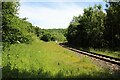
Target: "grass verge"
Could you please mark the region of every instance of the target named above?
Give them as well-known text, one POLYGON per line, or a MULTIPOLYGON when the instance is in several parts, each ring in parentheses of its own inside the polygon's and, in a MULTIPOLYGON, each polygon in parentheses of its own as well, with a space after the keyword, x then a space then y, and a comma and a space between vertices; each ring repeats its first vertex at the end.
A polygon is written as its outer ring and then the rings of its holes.
POLYGON ((56 78, 64 77, 62 78, 69 77, 74 77, 85 78, 96 77, 106 77, 107 72, 106 72, 101 68, 92 63, 89 58, 85 57, 81 57, 77 54, 60 46, 53 42, 45 42, 37 40, 35 41, 34 41, 30 44, 18 44, 12 45, 11 44, 10 49, 5 49, 5 51, 3 51, 2 58, 3 76, 3 78, 40 78, 56 78))

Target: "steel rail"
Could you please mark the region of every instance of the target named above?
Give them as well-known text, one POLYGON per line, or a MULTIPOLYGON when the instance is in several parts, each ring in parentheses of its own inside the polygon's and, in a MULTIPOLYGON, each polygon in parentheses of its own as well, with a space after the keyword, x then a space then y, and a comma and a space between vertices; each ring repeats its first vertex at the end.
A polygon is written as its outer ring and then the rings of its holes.
POLYGON ((91 52, 80 50, 73 48, 72 48, 68 46, 63 44, 58 44, 61 46, 68 49, 78 53, 81 54, 83 54, 88 56, 93 57, 97 59, 103 60, 107 62, 108 62, 119 65, 120 67, 120 59, 118 58, 113 57, 101 54, 91 52))

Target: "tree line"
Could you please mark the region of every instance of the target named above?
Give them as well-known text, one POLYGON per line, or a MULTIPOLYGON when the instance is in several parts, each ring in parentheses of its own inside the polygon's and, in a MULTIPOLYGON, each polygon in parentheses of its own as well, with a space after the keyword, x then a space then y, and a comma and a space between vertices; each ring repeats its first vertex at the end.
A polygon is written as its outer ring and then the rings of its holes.
POLYGON ((49 30, 42 29, 36 26, 34 26, 29 22, 26 19, 28 18, 19 18, 18 15, 19 6, 20 6, 19 2, 2 2, 2 35, 3 47, 8 45, 5 44, 27 43, 30 43, 34 38, 38 38, 45 41, 56 41, 54 40, 62 41, 66 41, 66 39, 67 38, 68 43, 77 46, 84 47, 103 48, 119 49, 120 47, 120 15, 119 17, 120 11, 120 2, 111 2, 107 3, 106 8, 106 13, 103 12, 102 7, 101 5, 96 5, 93 7, 89 7, 84 9, 84 11, 83 15, 75 16, 74 15, 72 22, 71 20, 69 27, 68 26, 67 30, 63 29, 47 29, 49 30), (64 33, 66 37, 65 39, 64 35, 64 33))
POLYGON ((22 43, 30 43, 28 42, 32 41, 32 39, 31 35, 35 34, 34 33, 34 27, 30 22, 26 21, 26 18, 19 18, 18 15, 19 6, 20 6, 19 2, 2 2, 2 37, 3 47, 7 46, 11 44, 22 43))
POLYGON ((110 3, 106 3, 106 13, 103 12, 102 5, 94 5, 94 7, 89 7, 84 9, 84 11, 83 15, 75 16, 74 16, 72 21, 70 23, 69 27, 67 28, 66 37, 68 41, 68 43, 73 45, 86 48, 89 47, 97 48, 101 48, 118 49, 116 50, 120 49, 120 15, 119 17, 120 11, 120 2, 108 2, 110 3))
POLYGON ((60 42, 66 41, 66 39, 64 35, 65 35, 65 33, 66 29, 42 29, 38 27, 36 27, 36 35, 40 38, 38 39, 42 40, 46 42, 51 41, 62 41, 60 42))
POLYGON ((36 26, 33 26, 28 20, 27 22, 27 18, 21 18, 17 15, 19 14, 18 11, 20 7, 20 3, 18 2, 14 2, 15 1, 11 2, 2 2, 2 40, 3 48, 5 47, 9 47, 11 44, 24 43, 28 44, 32 42, 30 41, 36 40, 34 39, 39 39, 45 41, 53 41, 57 40, 59 41, 63 41, 65 40, 64 33, 65 29, 47 29, 49 30, 42 29, 36 26))

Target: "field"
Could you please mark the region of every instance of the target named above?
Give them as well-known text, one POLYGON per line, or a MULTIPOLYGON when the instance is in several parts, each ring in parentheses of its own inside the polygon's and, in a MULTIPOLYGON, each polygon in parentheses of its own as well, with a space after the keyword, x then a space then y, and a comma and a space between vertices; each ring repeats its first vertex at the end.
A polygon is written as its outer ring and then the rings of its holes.
POLYGON ((5 50, 2 55, 3 61, 2 59, 3 71, 3 77, 5 78, 10 77, 14 78, 15 77, 19 77, 26 78, 24 77, 30 78, 34 77, 35 78, 44 77, 42 78, 61 77, 84 77, 82 78, 91 77, 103 77, 107 76, 104 74, 107 74, 104 69, 101 68, 92 63, 88 57, 82 57, 75 53, 64 48, 63 48, 54 42, 45 42, 37 40, 29 44, 16 44, 11 46, 9 51, 9 49, 7 49, 5 50))

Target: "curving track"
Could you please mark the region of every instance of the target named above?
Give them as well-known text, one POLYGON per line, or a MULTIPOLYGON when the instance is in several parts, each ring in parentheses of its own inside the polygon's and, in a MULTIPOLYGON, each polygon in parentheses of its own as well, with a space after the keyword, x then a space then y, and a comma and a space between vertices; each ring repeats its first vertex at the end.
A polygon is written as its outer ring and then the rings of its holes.
POLYGON ((118 58, 113 57, 101 54, 93 53, 94 52, 83 51, 73 48, 72 48, 68 46, 63 43, 58 44, 63 47, 78 53, 83 54, 88 56, 93 57, 97 59, 103 60, 107 62, 109 62, 113 64, 116 64, 120 66, 120 59, 118 58))

